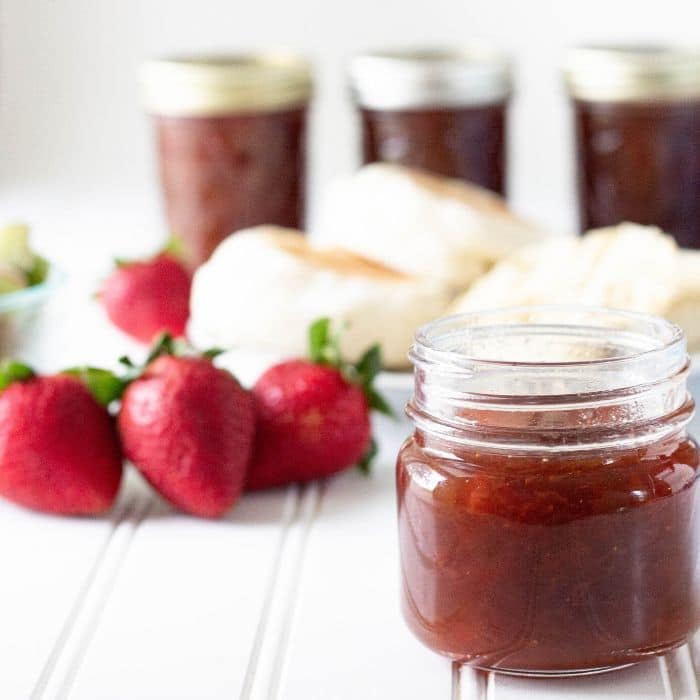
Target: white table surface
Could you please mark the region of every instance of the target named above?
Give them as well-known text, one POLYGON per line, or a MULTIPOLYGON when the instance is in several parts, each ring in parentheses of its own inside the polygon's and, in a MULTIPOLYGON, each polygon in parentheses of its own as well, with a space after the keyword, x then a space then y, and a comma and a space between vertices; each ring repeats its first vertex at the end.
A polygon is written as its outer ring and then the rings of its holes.
MULTIPOLYGON (((177 514, 150 492, 132 469, 109 517, 88 519, 42 516, 0 501, 0 700, 221 700, 233 698, 296 700, 517 700, 528 698, 624 700, 699 698, 692 658, 700 663, 700 649, 681 648, 667 657, 615 673, 572 680, 523 680, 457 668, 421 646, 407 631, 399 615, 393 460, 409 424, 377 420, 381 451, 372 476, 366 479, 354 470, 322 483, 245 496, 227 518, 213 523, 177 514)), ((125 235, 131 222, 129 208, 112 206, 109 217, 93 202, 84 214, 80 200, 28 197, 22 193, 1 201, 13 216, 30 207, 40 245, 71 274, 71 281, 49 307, 22 354, 47 371, 79 362, 110 363, 122 352, 139 350, 106 324, 98 306, 89 297, 111 254, 147 248, 154 235, 125 235)))

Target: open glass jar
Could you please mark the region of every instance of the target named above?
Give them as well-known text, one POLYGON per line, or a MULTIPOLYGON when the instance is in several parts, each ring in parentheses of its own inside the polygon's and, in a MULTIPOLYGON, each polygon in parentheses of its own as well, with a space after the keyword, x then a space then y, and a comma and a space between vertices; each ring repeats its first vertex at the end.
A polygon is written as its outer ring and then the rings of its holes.
POLYGON ((397 163, 468 181, 502 194, 505 189, 506 143, 506 110, 511 91, 511 72, 509 58, 490 47, 475 45, 458 50, 403 50, 368 53, 355 56, 350 67, 351 86, 361 117, 363 163, 380 161, 397 163))
POLYGON ((659 318, 630 313, 581 308, 545 307, 493 311, 444 318, 419 329, 411 354, 415 369, 415 393, 407 408, 416 428, 399 453, 397 468, 403 612, 410 629, 430 648, 461 662, 504 672, 532 675, 568 675, 612 669, 659 654, 684 643, 700 624, 699 448, 685 431, 695 406, 686 389, 688 362, 682 330, 659 318))
POLYGON ((573 49, 569 52, 566 67, 566 80, 571 97, 574 122, 581 231, 626 221, 658 226, 674 236, 681 246, 700 248, 700 49, 661 47, 588 47, 573 49))
POLYGON ((281 53, 200 57, 178 57, 148 61, 143 67, 142 76, 145 105, 154 123, 165 206, 169 226, 174 235, 183 238, 189 263, 195 267, 207 259, 221 240, 239 229, 262 224, 299 228, 303 226, 306 166, 305 140, 307 107, 311 91, 311 70, 308 62, 299 56, 281 53))

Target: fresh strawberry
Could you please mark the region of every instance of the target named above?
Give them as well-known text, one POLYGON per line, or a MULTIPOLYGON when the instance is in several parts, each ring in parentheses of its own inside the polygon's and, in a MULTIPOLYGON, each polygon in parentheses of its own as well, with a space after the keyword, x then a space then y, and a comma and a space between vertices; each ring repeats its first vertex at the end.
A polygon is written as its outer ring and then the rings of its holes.
POLYGON ((237 501, 243 489, 253 441, 254 417, 251 397, 231 374, 214 366, 210 356, 173 356, 173 342, 166 336, 151 355, 143 373, 131 381, 123 395, 118 424, 125 454, 160 494, 178 508, 189 513, 209 517, 220 517, 237 501))
POLYGON ((145 261, 118 262, 115 270, 104 283, 99 296, 111 321, 124 332, 144 343, 151 343, 161 332, 167 332, 176 337, 184 336, 189 314, 189 299, 191 284, 190 273, 176 255, 167 250, 145 261))
POLYGON ((256 435, 252 463, 248 473, 247 488, 253 490, 312 480, 330 475, 357 464, 366 471, 376 450, 371 434, 370 409, 390 414, 389 407, 373 388, 371 383, 382 365, 379 346, 371 347, 356 366, 342 362, 337 344, 331 336, 329 319, 320 319, 310 329, 311 360, 298 359, 284 362, 271 368, 262 375, 252 389, 256 415, 256 435))
POLYGON ((122 471, 122 458, 113 419, 79 379, 70 375, 35 376, 31 369, 17 362, 6 361, 0 369, 0 495, 22 506, 50 513, 75 514, 95 514, 110 509, 119 487, 122 471))

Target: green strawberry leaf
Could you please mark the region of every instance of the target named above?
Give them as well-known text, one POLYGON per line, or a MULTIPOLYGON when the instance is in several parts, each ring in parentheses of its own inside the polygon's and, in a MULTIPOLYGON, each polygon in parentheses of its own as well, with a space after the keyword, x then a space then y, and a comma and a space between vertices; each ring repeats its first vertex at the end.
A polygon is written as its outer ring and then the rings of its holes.
MULTIPOLYGON (((315 321, 309 328, 309 347, 311 360, 319 364, 329 365, 338 369, 342 373, 346 380, 360 387, 365 395, 368 408, 396 419, 395 413, 387 401, 376 389, 373 385, 374 381, 382 369, 381 347, 377 343, 368 348, 357 363, 353 364, 343 361, 340 350, 339 333, 333 334, 330 319, 325 317, 315 321)), ((369 474, 372 461, 377 453, 377 442, 372 438, 368 450, 358 463, 358 468, 365 474, 369 474)))
POLYGON ((156 340, 147 357, 145 365, 147 365, 162 355, 174 355, 176 352, 176 346, 173 337, 168 333, 162 333, 156 340))
MULTIPOLYGON (((169 355, 178 357, 197 356, 207 359, 212 360, 226 351, 220 348, 210 348, 198 354, 191 345, 186 341, 178 339, 174 339, 169 333, 162 333, 156 340, 149 353, 146 359, 145 365, 149 364, 160 356, 169 355)), ((126 366, 134 366, 129 358, 123 358, 119 361, 125 360, 130 364, 126 366)))
POLYGON ((378 452, 377 444, 374 438, 371 438, 370 444, 366 453, 357 464, 358 469, 366 476, 370 474, 373 461, 378 452))
POLYGON ((379 345, 374 345, 369 348, 355 365, 351 367, 351 372, 355 377, 355 382, 361 386, 366 396, 369 407, 373 410, 396 419, 395 413, 387 401, 376 389, 372 384, 382 368, 381 349, 379 345))
POLYGON ((0 364, 0 391, 5 389, 14 382, 19 381, 25 381, 35 376, 34 371, 27 365, 12 359, 5 359, 0 364))
POLYGON ((330 318, 319 318, 309 327, 309 353, 312 361, 318 363, 325 363, 327 348, 330 342, 330 318))
POLYGON ((367 387, 372 383, 381 370, 381 349, 379 345, 375 344, 367 350, 355 366, 358 378, 363 387, 367 387))
POLYGON ((201 353, 201 357, 212 360, 226 352, 225 349, 213 347, 215 348, 210 348, 206 350, 201 353))
POLYGON ((390 405, 374 388, 373 383, 382 368, 381 347, 377 344, 370 346, 355 365, 344 361, 340 349, 340 332, 333 335, 331 321, 327 316, 316 320, 309 328, 309 344, 310 358, 313 362, 334 367, 340 370, 348 381, 361 387, 366 396, 368 405, 371 409, 393 418, 397 417, 390 405))
POLYGON ((63 373, 77 378, 83 383, 93 396, 97 402, 102 405, 107 406, 114 401, 120 399, 126 386, 126 382, 122 378, 118 377, 113 373, 104 369, 87 366, 68 368, 63 373))
POLYGON ((123 382, 125 387, 131 382, 138 378, 143 373, 143 367, 137 365, 127 356, 121 356, 118 361, 124 368, 124 370, 120 376, 121 381, 123 382))
POLYGON ((341 370, 345 367, 340 350, 340 335, 343 329, 342 327, 334 334, 330 318, 323 317, 315 321, 309 328, 309 356, 311 360, 316 363, 334 367, 341 370))
POLYGON ((365 394, 370 408, 382 414, 395 419, 396 415, 393 409, 382 395, 372 386, 365 387, 365 394))
POLYGON ((211 348, 200 353, 196 352, 192 346, 185 341, 174 339, 169 333, 163 333, 156 339, 143 364, 136 364, 127 355, 119 357, 119 363, 125 368, 119 378, 124 388, 143 374, 146 367, 158 358, 167 355, 178 357, 200 357, 211 361, 226 351, 219 348, 211 348))
POLYGON ((119 378, 125 388, 130 383, 139 378, 143 373, 147 366, 159 357, 166 355, 177 355, 181 354, 181 344, 177 341, 168 333, 164 332, 158 336, 150 350, 143 364, 137 364, 131 360, 131 358, 125 355, 119 358, 119 363, 125 369, 119 378))

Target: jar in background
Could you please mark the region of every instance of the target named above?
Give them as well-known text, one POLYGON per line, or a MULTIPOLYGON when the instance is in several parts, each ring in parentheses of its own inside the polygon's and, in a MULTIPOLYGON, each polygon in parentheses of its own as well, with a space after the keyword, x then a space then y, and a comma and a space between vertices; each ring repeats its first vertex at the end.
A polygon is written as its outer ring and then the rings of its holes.
POLYGON ((311 71, 307 61, 297 56, 273 53, 214 57, 187 57, 148 61, 143 67, 142 80, 146 107, 154 122, 167 219, 172 233, 184 240, 189 261, 193 267, 205 261, 221 240, 236 230, 260 224, 273 224, 293 228, 302 228, 304 215, 305 173, 305 138, 307 107, 311 91, 311 71))
POLYGON ((569 52, 565 70, 568 89, 572 98, 575 133, 580 222, 582 230, 628 221, 657 225, 674 236, 681 246, 700 248, 700 49, 692 50, 649 47, 576 48, 569 52))
POLYGON ((661 319, 639 314, 582 308, 544 307, 469 314, 438 320, 418 331, 411 355, 415 368, 415 393, 407 408, 416 428, 399 453, 397 467, 403 612, 410 629, 430 648, 460 662, 504 672, 532 675, 570 675, 608 670, 665 652, 684 643, 700 625, 700 500, 698 447, 685 431, 695 406, 686 389, 688 358, 681 329, 661 319))
POLYGON ((462 179, 503 194, 505 186, 506 148, 506 109, 511 90, 510 62, 504 55, 483 47, 473 47, 460 51, 388 51, 358 55, 352 61, 350 68, 351 88, 361 116, 363 163, 385 161, 420 168, 449 177, 462 179))

